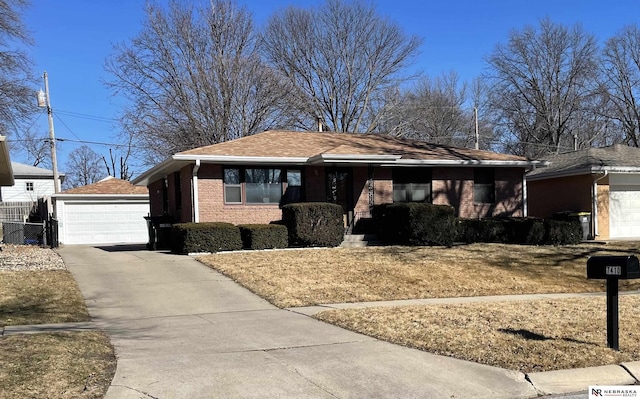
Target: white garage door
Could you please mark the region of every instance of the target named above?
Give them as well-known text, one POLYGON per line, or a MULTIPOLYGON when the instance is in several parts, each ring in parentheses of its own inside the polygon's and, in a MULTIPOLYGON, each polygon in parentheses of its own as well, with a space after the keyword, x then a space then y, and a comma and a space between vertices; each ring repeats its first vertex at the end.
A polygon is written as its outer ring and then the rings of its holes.
POLYGON ((64 204, 64 220, 60 220, 63 225, 59 228, 61 242, 65 244, 105 244, 128 243, 147 243, 148 237, 147 224, 143 217, 149 214, 149 203, 95 203, 91 202, 81 203, 68 203, 64 204))
POLYGON ((610 179, 610 195, 609 202, 610 224, 610 238, 640 238, 640 179, 634 176, 614 175, 610 179))

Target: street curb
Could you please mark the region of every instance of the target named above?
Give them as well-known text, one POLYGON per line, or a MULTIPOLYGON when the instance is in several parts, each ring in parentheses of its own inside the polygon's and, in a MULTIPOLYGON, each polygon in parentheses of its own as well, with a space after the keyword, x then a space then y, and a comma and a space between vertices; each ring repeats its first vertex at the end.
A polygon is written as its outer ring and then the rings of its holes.
POLYGON ((94 331, 98 329, 96 325, 92 322, 72 322, 68 323, 43 324, 35 325, 5 326, 1 335, 5 336, 21 334, 29 334, 46 333, 57 332, 80 331, 94 331))

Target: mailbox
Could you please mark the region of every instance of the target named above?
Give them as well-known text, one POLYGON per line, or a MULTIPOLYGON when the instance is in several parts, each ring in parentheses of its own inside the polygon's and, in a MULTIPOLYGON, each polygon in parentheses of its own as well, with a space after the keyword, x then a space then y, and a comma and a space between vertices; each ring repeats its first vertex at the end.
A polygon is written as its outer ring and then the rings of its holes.
POLYGON ((587 261, 587 278, 592 279, 606 279, 607 293, 607 337, 608 347, 619 351, 619 336, 618 287, 620 279, 636 279, 640 278, 640 266, 638 258, 632 254, 627 256, 596 256, 590 257, 587 261))
POLYGON ((590 257, 587 261, 587 278, 592 279, 636 279, 640 278, 640 264, 638 258, 633 255, 628 256, 596 256, 590 257))

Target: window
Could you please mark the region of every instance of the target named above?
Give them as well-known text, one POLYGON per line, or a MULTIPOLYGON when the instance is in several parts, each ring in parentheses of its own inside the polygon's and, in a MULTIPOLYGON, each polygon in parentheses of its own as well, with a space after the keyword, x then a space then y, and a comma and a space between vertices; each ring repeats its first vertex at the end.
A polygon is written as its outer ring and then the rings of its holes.
POLYGON ((286 171, 286 183, 285 192, 282 199, 282 204, 296 203, 302 201, 302 174, 301 170, 297 169, 290 169, 286 171))
POLYGON ((281 200, 286 201, 290 197, 290 202, 299 202, 301 198, 302 174, 300 170, 296 169, 288 170, 276 168, 228 168, 223 170, 224 194, 224 203, 229 204, 280 204, 281 200), (288 196, 283 200, 283 195, 288 196), (283 189, 287 192, 283 194, 283 189))
POLYGON ((245 169, 245 191, 246 203, 250 204, 269 203, 279 203, 282 195, 281 170, 279 169, 245 169))
POLYGON ((495 203, 495 170, 492 168, 474 168, 474 203, 495 203))
POLYGON ((240 176, 240 169, 235 168, 233 169, 225 169, 223 178, 224 186, 224 203, 242 203, 242 190, 240 176))
POLYGON ((393 202, 431 202, 431 169, 421 168, 408 168, 404 169, 394 169, 393 174, 393 202))
POLYGON ((34 183, 32 182, 26 182, 26 191, 34 191, 34 183))

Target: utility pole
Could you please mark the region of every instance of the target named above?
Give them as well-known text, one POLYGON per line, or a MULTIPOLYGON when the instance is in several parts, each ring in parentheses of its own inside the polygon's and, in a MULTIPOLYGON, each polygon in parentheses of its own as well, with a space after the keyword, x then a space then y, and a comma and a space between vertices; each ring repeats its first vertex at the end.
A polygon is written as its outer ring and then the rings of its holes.
POLYGON ((41 107, 46 107, 48 116, 49 134, 50 149, 51 153, 54 182, 54 189, 55 193, 60 193, 60 184, 57 166, 56 141, 55 140, 53 119, 49 93, 48 76, 45 70, 43 76, 45 86, 44 99, 45 101, 43 105, 42 100, 42 89, 38 94, 38 105, 41 107))
POLYGON ((475 149, 478 150, 479 148, 479 136, 478 117, 478 108, 476 107, 474 107, 474 112, 475 132, 475 149))

